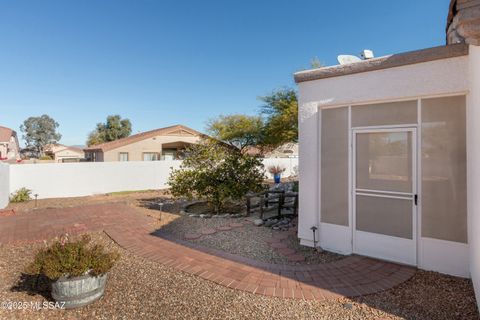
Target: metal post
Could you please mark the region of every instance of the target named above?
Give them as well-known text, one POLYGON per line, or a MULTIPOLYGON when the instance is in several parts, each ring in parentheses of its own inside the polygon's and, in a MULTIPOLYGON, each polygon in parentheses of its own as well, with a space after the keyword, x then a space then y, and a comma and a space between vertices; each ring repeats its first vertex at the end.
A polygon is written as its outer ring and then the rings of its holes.
POLYGON ((317 250, 317 246, 316 243, 317 245, 316 236, 316 230, 319 229, 315 226, 312 226, 310 229, 312 230, 313 234, 314 250, 317 250))

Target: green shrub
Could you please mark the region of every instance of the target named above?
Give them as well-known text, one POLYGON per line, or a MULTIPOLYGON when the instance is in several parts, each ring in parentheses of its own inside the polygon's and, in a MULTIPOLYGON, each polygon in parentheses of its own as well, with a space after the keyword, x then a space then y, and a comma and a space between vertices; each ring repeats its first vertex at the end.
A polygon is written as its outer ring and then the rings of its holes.
POLYGON ((183 162, 179 170, 173 170, 169 179, 170 190, 173 196, 178 197, 185 197, 189 199, 196 198, 207 200, 208 203, 216 213, 220 212, 228 201, 233 200, 238 200, 245 196, 248 191, 257 192, 261 190, 264 177, 264 173, 262 163, 259 159, 242 153, 236 149, 214 141, 210 140, 200 144, 192 145, 187 151, 188 156, 183 162))
POLYGON ((24 187, 23 187, 11 194, 10 201, 11 202, 15 203, 28 201, 31 200, 31 195, 32 191, 31 190, 24 187))
POLYGON ((299 192, 299 181, 295 181, 294 180, 293 185, 292 191, 295 192, 299 192))
POLYGON ((39 160, 52 160, 54 159, 50 156, 47 155, 39 157, 39 160))
POLYGON ((38 251, 32 264, 27 267, 26 273, 33 275, 43 275, 54 281, 61 277, 74 277, 83 275, 88 273, 89 275, 96 276, 104 274, 111 269, 120 256, 117 252, 106 252, 103 246, 98 244, 90 245, 91 238, 87 235, 83 235, 80 240, 69 242, 68 235, 64 235, 60 239, 49 246, 38 251))

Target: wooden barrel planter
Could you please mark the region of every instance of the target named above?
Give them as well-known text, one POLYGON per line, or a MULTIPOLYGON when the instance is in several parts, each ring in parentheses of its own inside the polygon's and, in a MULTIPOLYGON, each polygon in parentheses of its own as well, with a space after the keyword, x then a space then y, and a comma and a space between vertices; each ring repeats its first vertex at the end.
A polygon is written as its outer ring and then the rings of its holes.
POLYGON ((80 307, 90 304, 99 299, 103 296, 107 279, 107 274, 95 277, 90 275, 85 275, 77 277, 67 278, 61 278, 52 283, 52 296, 56 302, 63 303, 64 308, 68 309, 80 307))

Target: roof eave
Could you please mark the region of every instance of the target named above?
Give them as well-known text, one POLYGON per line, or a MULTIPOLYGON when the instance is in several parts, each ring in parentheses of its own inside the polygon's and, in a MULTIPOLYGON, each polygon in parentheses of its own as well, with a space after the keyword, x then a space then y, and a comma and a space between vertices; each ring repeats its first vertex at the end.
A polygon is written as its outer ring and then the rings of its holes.
POLYGON ((464 44, 451 44, 453 45, 442 46, 402 53, 392 55, 383 57, 366 60, 360 62, 344 65, 339 65, 297 72, 293 75, 296 83, 348 75, 397 67, 438 60, 468 55, 469 51, 468 45, 464 44))

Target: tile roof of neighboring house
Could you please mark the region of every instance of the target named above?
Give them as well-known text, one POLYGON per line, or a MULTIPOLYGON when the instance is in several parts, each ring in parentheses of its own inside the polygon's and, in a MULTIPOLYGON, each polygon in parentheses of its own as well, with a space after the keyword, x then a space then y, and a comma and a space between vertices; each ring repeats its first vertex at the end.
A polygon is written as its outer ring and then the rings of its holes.
POLYGON ((6 127, 0 126, 0 142, 6 142, 10 141, 10 139, 12 135, 16 135, 16 133, 15 131, 11 129, 6 127))
POLYGON ((62 144, 49 144, 44 147, 44 151, 54 153, 68 149, 73 151, 83 153, 83 149, 81 148, 76 147, 72 146, 66 146, 62 144))
POLYGON ((165 135, 180 130, 188 132, 194 135, 199 136, 205 137, 207 136, 195 130, 182 125, 175 125, 171 126, 157 129, 140 133, 124 138, 109 142, 91 146, 84 149, 84 151, 95 151, 99 150, 104 152, 118 148, 135 142, 141 141, 145 139, 160 135, 165 135))

